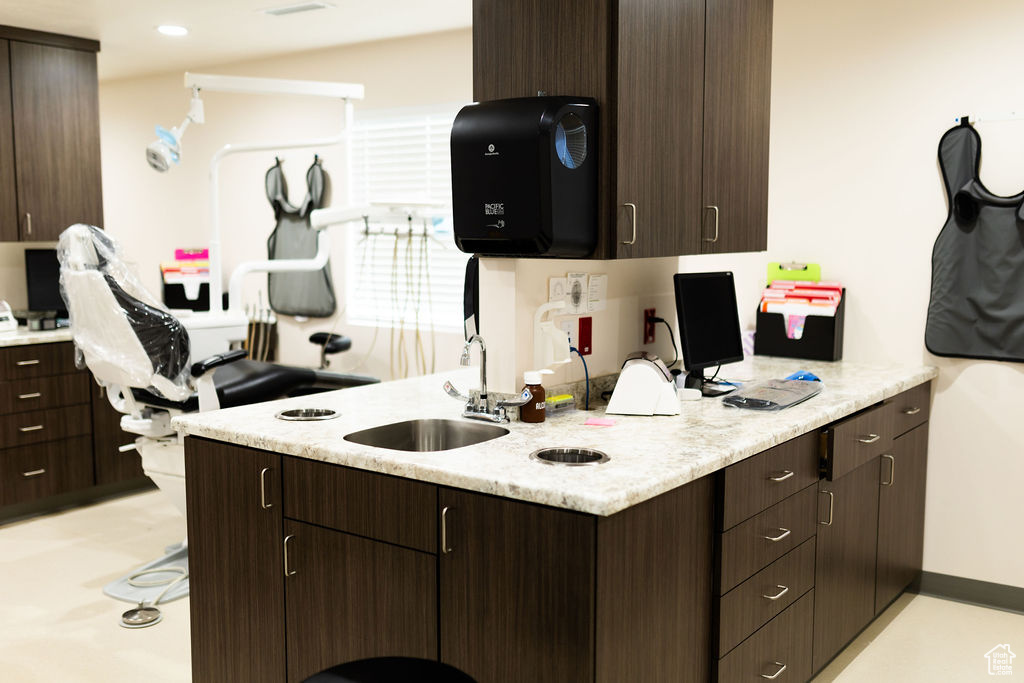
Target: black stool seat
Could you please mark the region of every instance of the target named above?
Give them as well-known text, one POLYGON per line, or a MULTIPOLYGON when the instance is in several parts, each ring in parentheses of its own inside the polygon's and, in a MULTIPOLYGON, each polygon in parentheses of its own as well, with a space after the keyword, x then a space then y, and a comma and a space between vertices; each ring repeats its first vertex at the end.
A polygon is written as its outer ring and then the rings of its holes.
POLYGON ((302 683, 475 683, 474 679, 452 667, 438 662, 412 658, 401 658, 394 657, 369 659, 336 666, 309 677, 302 683))
POLYGON ((325 353, 332 354, 349 350, 352 343, 349 337, 342 335, 323 332, 318 332, 313 334, 309 338, 309 342, 324 347, 325 353))
MULTIPOLYGON (((217 369, 214 375, 214 383, 221 408, 225 408, 273 400, 299 394, 305 394, 375 383, 380 381, 375 378, 337 373, 249 360, 238 360, 217 369)), ((181 410, 185 412, 194 412, 199 409, 198 396, 194 394, 184 401, 173 401, 145 389, 132 389, 136 401, 150 405, 181 410)))

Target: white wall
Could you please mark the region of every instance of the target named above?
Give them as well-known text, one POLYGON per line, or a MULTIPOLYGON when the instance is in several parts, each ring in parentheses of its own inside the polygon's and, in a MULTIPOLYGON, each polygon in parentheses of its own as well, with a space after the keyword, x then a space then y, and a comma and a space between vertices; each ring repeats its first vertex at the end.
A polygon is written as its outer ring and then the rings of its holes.
MULTIPOLYGON (((734 270, 743 324, 749 327, 768 260, 804 260, 822 263, 824 277, 841 280, 848 286, 844 357, 849 361, 938 365, 940 369, 930 426, 930 454, 924 567, 929 571, 1024 587, 1024 548, 1016 541, 1024 514, 1024 434, 1019 429, 1024 381, 1024 365, 936 358, 924 351, 923 331, 930 286, 930 253, 948 211, 936 157, 938 139, 960 113, 1023 110, 1024 98, 1019 76, 1024 52, 1018 29, 1024 22, 1024 2, 987 0, 967 5, 951 2, 867 0, 857 3, 775 0, 768 253, 646 260, 626 263, 525 261, 484 263, 493 315, 481 314, 489 348, 496 390, 516 390, 530 364, 531 311, 546 299, 546 278, 577 268, 611 274, 609 312, 596 315, 592 375, 613 371, 625 353, 637 349, 641 309, 654 301, 661 316, 674 320, 669 275, 675 271, 734 270), (514 302, 515 317, 503 315, 514 302)), ((983 179, 991 190, 1008 195, 1024 189, 1024 121, 979 124, 984 146, 983 179)), ((550 381, 582 380, 582 368, 577 360, 550 381)), ((671 355, 660 330, 655 353, 671 355)))
MULTIPOLYGON (((162 75, 101 83, 100 90, 102 149, 106 229, 123 244, 126 253, 136 260, 146 285, 155 289, 159 286, 159 261, 172 259, 174 247, 206 246, 210 221, 208 171, 211 157, 222 144, 329 137, 339 131, 343 109, 340 103, 321 100, 203 92, 207 123, 191 126, 183 138, 181 165, 162 175, 151 170, 144 161, 145 146, 155 138, 153 125, 176 126, 187 111, 190 94, 183 86, 182 71, 162 75)), ((239 75, 364 83, 367 97, 356 105, 356 112, 406 106, 459 103, 471 101, 471 31, 456 31, 300 53, 284 57, 216 66, 196 65, 191 71, 239 75)), ((276 223, 264 193, 264 175, 276 156, 271 152, 231 156, 221 164, 221 221, 225 277, 241 261, 266 258, 266 240, 276 223)), ((305 340, 311 332, 331 329, 353 337, 353 349, 334 360, 331 369, 350 370, 389 379, 388 330, 382 330, 372 354, 362 367, 353 367, 370 350, 375 329, 347 324, 341 312, 345 304, 346 227, 331 229, 334 282, 338 298, 339 316, 300 323, 289 317, 279 318, 280 359, 293 364, 316 365, 319 350, 305 340)), ((292 203, 300 202, 305 192, 304 174, 316 151, 324 158, 324 167, 334 179, 334 204, 343 203, 344 159, 339 148, 281 151, 292 203)), ((457 365, 461 334, 437 333, 437 360, 440 368, 457 365)), ((266 304, 266 276, 252 275, 246 281, 243 302, 256 305, 259 289, 266 304)))

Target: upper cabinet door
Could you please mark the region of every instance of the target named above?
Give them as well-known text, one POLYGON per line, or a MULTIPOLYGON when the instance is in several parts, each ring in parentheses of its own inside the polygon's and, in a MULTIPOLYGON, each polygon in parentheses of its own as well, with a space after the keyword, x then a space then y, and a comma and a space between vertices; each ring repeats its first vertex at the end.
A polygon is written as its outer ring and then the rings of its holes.
POLYGON ((618 13, 616 158, 615 257, 648 257, 698 253, 701 185, 701 145, 703 101, 705 0, 620 0, 618 13))
POLYGON ((16 163, 17 196, 21 239, 25 241, 54 241, 67 226, 79 222, 102 226, 98 91, 95 52, 69 49, 12 41, 10 45, 10 66, 16 163))
POLYGON ((13 190, 15 182, 13 133, 9 65, 9 41, 0 39, 0 242, 18 241, 18 218, 16 196, 13 190))
POLYGON ((708 0, 704 97, 704 178, 701 240, 703 253, 723 253, 766 250, 767 244, 768 151, 770 104, 772 0, 708 0))

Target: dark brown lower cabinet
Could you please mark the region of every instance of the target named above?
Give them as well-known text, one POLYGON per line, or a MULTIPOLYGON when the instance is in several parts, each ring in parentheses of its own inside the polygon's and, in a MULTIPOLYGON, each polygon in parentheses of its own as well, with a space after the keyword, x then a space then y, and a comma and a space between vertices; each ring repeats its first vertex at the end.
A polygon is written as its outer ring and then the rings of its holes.
POLYGON ((808 681, 811 673, 811 652, 814 591, 810 591, 736 648, 719 662, 716 680, 722 683, 757 683, 765 680, 796 681, 808 681))
POLYGON ((874 617, 876 544, 878 524, 879 459, 875 458, 834 481, 822 481, 819 485, 819 524, 817 528, 814 615, 813 671, 818 671, 856 635, 874 617))
POLYGON ((443 525, 440 571, 441 661, 456 667, 480 683, 527 681, 534 683, 588 683, 594 680, 594 644, 595 522, 592 516, 451 489, 440 489, 439 503, 443 525))
POLYGON ((437 660, 437 559, 434 555, 290 520, 285 520, 285 556, 288 574, 285 580, 288 681, 298 683, 323 670, 340 663, 387 656, 437 660))
POLYGON ((145 476, 139 453, 134 450, 124 452, 120 451, 120 447, 134 442, 136 435, 125 433, 120 426, 122 414, 114 409, 109 403, 104 389, 92 381, 92 431, 95 477, 96 485, 108 484, 142 478, 145 476))
POLYGON ((204 440, 186 439, 187 523, 189 549, 192 677, 195 683, 280 683, 285 680, 285 622, 280 455, 204 440))
POLYGON ((897 597, 920 573, 922 565, 928 433, 928 424, 926 423, 893 440, 892 454, 883 455, 880 464, 879 510, 876 573, 875 614, 879 613, 897 597))

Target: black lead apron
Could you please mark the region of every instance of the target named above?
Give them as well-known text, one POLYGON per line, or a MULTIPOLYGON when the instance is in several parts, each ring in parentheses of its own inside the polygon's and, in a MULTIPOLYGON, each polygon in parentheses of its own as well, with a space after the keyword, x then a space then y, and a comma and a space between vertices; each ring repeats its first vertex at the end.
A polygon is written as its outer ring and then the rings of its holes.
POLYGON ((933 250, 931 292, 925 335, 926 348, 935 355, 1024 362, 1024 192, 1010 197, 997 196, 986 189, 978 177, 982 139, 964 116, 962 124, 946 132, 939 142, 939 158, 950 208, 948 217, 936 240, 933 250))

